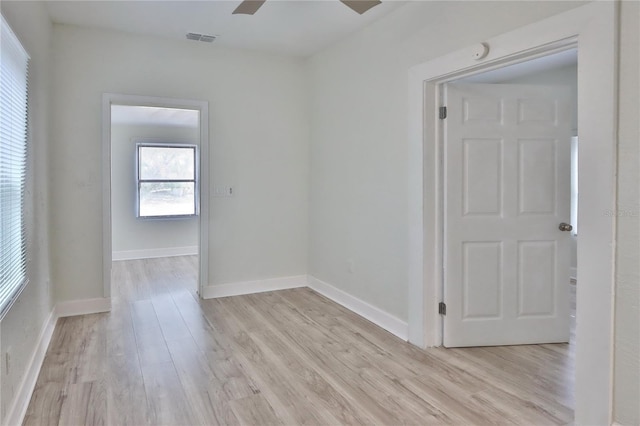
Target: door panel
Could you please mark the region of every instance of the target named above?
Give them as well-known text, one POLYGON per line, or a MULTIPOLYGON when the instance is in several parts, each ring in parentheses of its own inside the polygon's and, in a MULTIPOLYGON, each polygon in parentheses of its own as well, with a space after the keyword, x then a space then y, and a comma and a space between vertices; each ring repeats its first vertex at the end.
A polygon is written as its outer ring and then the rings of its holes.
POLYGON ((518 318, 529 316, 546 316, 553 315, 555 311, 555 300, 553 287, 547 284, 554 281, 554 274, 556 267, 556 241, 521 241, 518 245, 518 299, 519 303, 518 318))
POLYGON ((563 87, 469 84, 449 84, 444 87, 447 117, 444 121, 445 151, 445 271, 444 296, 448 311, 444 320, 444 345, 449 347, 564 342, 569 340, 569 233, 558 230, 559 223, 569 221, 570 205, 570 113, 569 90, 563 87))
POLYGON ((502 281, 501 277, 502 263, 502 244, 498 242, 464 242, 463 247, 463 302, 464 308, 463 319, 486 318, 501 318, 501 307, 502 281))
POLYGON ((518 139, 518 155, 519 159, 518 170, 519 215, 538 214, 554 214, 556 210, 557 187, 556 176, 557 165, 556 160, 556 149, 557 139, 518 139))
POLYGON ((463 141, 463 212, 464 216, 477 215, 500 215, 502 204, 501 170, 502 148, 502 141, 498 139, 473 140, 468 139, 463 141))

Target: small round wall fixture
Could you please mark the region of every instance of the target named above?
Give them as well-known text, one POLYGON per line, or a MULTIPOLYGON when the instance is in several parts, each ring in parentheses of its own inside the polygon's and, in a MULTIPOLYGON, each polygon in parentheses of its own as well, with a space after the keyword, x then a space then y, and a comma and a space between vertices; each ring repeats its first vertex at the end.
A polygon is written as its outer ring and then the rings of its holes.
POLYGON ((489 44, 485 42, 483 42, 478 44, 474 47, 473 54, 473 58, 476 60, 480 60, 485 58, 488 54, 490 50, 489 44))

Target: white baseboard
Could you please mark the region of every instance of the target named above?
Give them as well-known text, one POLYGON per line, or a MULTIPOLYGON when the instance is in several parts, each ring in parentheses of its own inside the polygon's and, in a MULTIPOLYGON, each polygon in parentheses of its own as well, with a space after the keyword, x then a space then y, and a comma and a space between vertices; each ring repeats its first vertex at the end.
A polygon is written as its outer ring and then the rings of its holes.
POLYGON ((54 331, 57 318, 56 313, 56 309, 54 308, 45 322, 38 339, 37 345, 27 365, 26 371, 10 406, 6 416, 6 425, 22 425, 33 392, 50 342, 54 331))
POLYGON ((56 304, 55 313, 57 318, 98 313, 107 312, 111 310, 111 298, 96 298, 94 299, 86 299, 63 302, 56 304))
POLYGON ((198 246, 188 246, 186 247, 175 247, 152 249, 133 250, 121 251, 114 251, 112 254, 112 261, 143 259, 152 258, 169 257, 191 255, 198 255, 198 246))
POLYGON ((298 276, 293 276, 259 280, 239 282, 216 285, 211 285, 204 288, 202 297, 206 299, 242 295, 295 288, 303 287, 307 286, 307 275, 300 275, 298 276))
POLYGON ((315 291, 319 293, 370 321, 400 338, 405 341, 408 341, 408 324, 384 311, 361 300, 335 287, 310 275, 308 281, 308 286, 315 291))
POLYGON ((576 281, 577 279, 577 267, 570 267, 570 279, 576 281))

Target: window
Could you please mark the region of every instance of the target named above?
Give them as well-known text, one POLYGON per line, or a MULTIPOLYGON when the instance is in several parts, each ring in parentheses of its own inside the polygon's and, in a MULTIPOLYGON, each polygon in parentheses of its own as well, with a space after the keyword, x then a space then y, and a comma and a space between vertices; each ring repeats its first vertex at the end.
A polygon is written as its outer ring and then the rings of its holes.
POLYGON ((191 145, 153 144, 137 143, 137 185, 138 191, 137 216, 144 218, 164 218, 169 217, 192 216, 196 215, 198 204, 196 178, 196 155, 197 146, 191 145))
POLYGON ((29 56, 3 17, 1 21, 0 56, 0 317, 4 315, 26 283, 26 252, 25 219, 24 215, 27 143, 27 112, 28 66, 29 56))
POLYGON ((572 234, 577 236, 578 224, 578 150, 578 137, 574 135, 571 139, 571 214, 571 223, 573 227, 572 234))

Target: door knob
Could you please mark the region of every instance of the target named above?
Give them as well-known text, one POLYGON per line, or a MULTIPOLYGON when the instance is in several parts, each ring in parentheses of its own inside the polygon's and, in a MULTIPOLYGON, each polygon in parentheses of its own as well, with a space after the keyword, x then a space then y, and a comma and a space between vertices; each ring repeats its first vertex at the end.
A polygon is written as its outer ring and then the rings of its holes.
POLYGON ((573 229, 572 225, 562 222, 564 223, 560 223, 559 228, 560 231, 570 231, 573 229))

